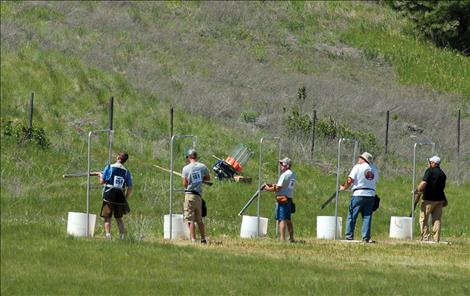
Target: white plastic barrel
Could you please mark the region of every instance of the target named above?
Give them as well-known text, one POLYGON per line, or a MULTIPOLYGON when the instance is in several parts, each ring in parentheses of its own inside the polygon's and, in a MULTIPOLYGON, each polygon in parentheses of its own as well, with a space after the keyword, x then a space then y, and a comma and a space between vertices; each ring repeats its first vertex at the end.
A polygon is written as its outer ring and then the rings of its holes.
POLYGON ((390 228, 390 238, 403 239, 411 239, 412 237, 412 218, 410 217, 403 217, 393 216, 391 217, 390 228))
MULTIPOLYGON (((67 234, 74 236, 81 237, 86 237, 87 221, 87 214, 78 212, 68 212, 67 234)), ((92 214, 89 214, 89 236, 93 238, 96 220, 96 215, 92 214)))
MULTIPOLYGON (((258 217, 256 216, 251 216, 243 215, 242 220, 240 235, 241 238, 250 238, 257 237, 258 235, 258 228, 257 230, 258 222, 258 217)), ((261 237, 267 235, 268 222, 268 218, 262 217, 260 217, 259 226, 259 233, 261 237)))
MULTIPOLYGON (((322 239, 335 239, 335 216, 317 216, 317 238, 322 239)), ((337 238, 339 239, 341 238, 342 228, 342 217, 337 217, 337 238)))
MULTIPOLYGON (((172 232, 171 230, 172 236, 171 234, 172 239, 189 239, 189 231, 188 226, 184 223, 183 214, 172 214, 172 232)), ((168 214, 164 216, 164 239, 170 239, 170 215, 168 214)))

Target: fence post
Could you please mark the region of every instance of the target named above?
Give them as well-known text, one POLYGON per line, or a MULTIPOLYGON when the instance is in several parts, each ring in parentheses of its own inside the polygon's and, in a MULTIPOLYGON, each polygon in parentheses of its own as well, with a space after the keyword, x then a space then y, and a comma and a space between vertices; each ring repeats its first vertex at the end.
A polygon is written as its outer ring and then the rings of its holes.
POLYGON ((28 126, 29 130, 32 130, 33 114, 34 95, 34 92, 32 92, 31 95, 30 100, 29 117, 29 121, 28 126))
POLYGON ((457 154, 459 157, 460 153, 460 141, 461 121, 461 111, 459 108, 458 112, 457 125, 457 154))
POLYGON ((386 115, 386 125, 385 142, 385 154, 389 153, 388 152, 388 143, 389 127, 389 116, 390 112, 391 111, 387 110, 386 115))
POLYGON ((171 107, 170 112, 170 140, 173 136, 173 132, 174 124, 173 118, 174 120, 174 111, 173 107, 171 107))
POLYGON ((315 139, 315 131, 317 115, 316 114, 316 110, 313 110, 312 121, 312 132, 311 149, 311 160, 313 160, 314 149, 315 139))

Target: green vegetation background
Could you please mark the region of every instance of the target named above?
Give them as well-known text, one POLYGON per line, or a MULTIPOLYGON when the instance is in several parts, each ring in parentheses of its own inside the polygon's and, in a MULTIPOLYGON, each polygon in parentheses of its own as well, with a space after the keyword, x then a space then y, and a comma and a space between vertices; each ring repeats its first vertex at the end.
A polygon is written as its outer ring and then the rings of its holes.
MULTIPOLYGON (((317 295, 374 293, 390 295, 440 293, 462 295, 470 293, 468 278, 470 274, 469 225, 466 220, 470 182, 460 184, 449 182, 447 192, 450 205, 444 212, 443 239, 451 241, 452 245, 421 245, 410 242, 397 242, 388 239, 390 216, 407 216, 409 212, 411 181, 408 175, 382 178, 378 189, 382 197, 381 209, 374 215, 373 237, 379 241, 377 245, 348 244, 316 240, 316 215, 334 215, 333 205, 320 212, 319 205, 335 190, 334 157, 319 165, 298 161, 293 164, 299 180, 296 190, 297 213, 293 216, 297 238, 305 240, 305 244, 287 245, 274 240, 273 197, 264 193, 261 200, 261 215, 270 219, 268 238, 260 240, 238 240, 241 218, 236 214, 256 189, 256 182, 249 184, 217 182, 203 193, 210 209, 205 223, 211 244, 207 247, 180 242, 172 243, 163 240, 163 215, 168 212, 168 174, 152 167, 152 163, 169 166, 169 107, 174 104, 167 98, 151 95, 132 86, 122 73, 93 66, 82 56, 63 54, 59 48, 44 49, 34 38, 58 38, 66 42, 77 36, 91 38, 90 47, 97 41, 99 32, 84 32, 70 24, 69 35, 47 35, 55 20, 67 19, 53 4, 22 7, 23 3, 1 2, 2 32, 5 18, 14 18, 17 26, 35 26, 37 32, 29 36, 20 36, 16 43, 2 44, 1 70, 1 291, 3 295, 46 294, 62 295, 105 294, 242 294, 317 295), (114 119, 115 149, 130 151, 128 166, 134 177, 135 194, 131 198, 132 213, 125 218, 129 236, 123 241, 104 241, 102 225, 98 220, 94 239, 79 239, 66 236, 67 212, 84 211, 86 182, 82 179, 64 180, 61 174, 86 170, 87 133, 91 130, 106 128, 108 124, 108 98, 116 96, 114 119), (34 126, 43 129, 49 144, 42 148, 33 141, 5 133, 7 125, 19 131, 27 123, 28 97, 31 91, 35 92, 34 126)), ((465 98, 469 93, 469 60, 449 51, 442 51, 399 35, 386 24, 393 12, 364 3, 354 9, 362 18, 351 20, 348 30, 333 29, 324 38, 338 38, 354 46, 366 48, 372 57, 382 55, 394 66, 401 82, 421 85, 442 91, 461 94, 465 98), (398 39, 403 48, 393 49, 398 39)), ((237 143, 244 143, 258 152, 258 139, 269 134, 269 130, 235 128, 219 118, 210 118, 189 112, 183 107, 175 107, 175 133, 197 135, 203 162, 210 166, 216 161, 210 155, 225 156, 237 143)), ((328 18, 342 10, 347 18, 352 4, 345 2, 324 3, 327 13, 323 18, 314 18, 305 13, 301 4, 294 2, 272 7, 289 16, 269 24, 275 33, 277 27, 307 32, 320 23, 336 23, 328 18)), ((125 5, 112 7, 121 13, 128 13, 144 24, 168 13, 188 17, 200 7, 198 3, 168 2, 157 6, 149 14, 125 5)), ((220 25, 227 30, 221 38, 238 42, 240 38, 254 45, 248 49, 260 61, 272 50, 256 38, 254 30, 226 25, 221 21, 220 25)), ((93 170, 99 170, 107 163, 106 137, 97 136, 93 140, 93 170)), ((274 181, 276 177, 275 147, 268 144, 263 171, 266 181, 274 181)), ((256 181, 258 165, 256 153, 245 169, 245 173, 256 181)), ((183 151, 190 143, 177 144, 176 167, 179 171, 183 164, 183 151)), ((297 59, 290 71, 309 72, 308 60, 297 59)), ((93 188, 91 210, 96 214, 100 206, 100 189, 93 188)), ((349 196, 342 193, 339 206, 341 216, 345 219, 349 196)), ((176 57, 163 62, 171 75, 172 65, 180 60, 176 57)), ((134 55, 139 46, 135 44, 122 55, 134 55)), ((82 5, 92 12, 97 4, 90 2, 82 5)), ((174 208, 181 209, 183 200, 176 198, 174 208)), ((418 176, 422 174, 426 163, 420 163, 418 176)), ((247 213, 254 216, 256 210, 252 206, 247 213)), ((304 34, 305 45, 313 41, 304 34)), ((350 155, 345 155, 343 163, 349 163, 350 155)), ((179 26, 174 19, 168 25, 179 26)), ((284 58, 295 60, 296 54, 284 58)), ((402 159, 393 164, 403 165, 402 159)), ((176 53, 166 52, 169 58, 176 53)))

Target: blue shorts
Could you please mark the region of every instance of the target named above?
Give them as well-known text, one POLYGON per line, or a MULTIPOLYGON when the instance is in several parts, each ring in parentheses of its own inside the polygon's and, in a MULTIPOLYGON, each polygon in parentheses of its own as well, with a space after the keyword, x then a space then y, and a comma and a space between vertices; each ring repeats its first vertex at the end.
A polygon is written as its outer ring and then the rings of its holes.
POLYGON ((291 220, 292 198, 288 198, 288 202, 284 203, 276 203, 275 216, 275 218, 277 221, 282 220, 291 220))

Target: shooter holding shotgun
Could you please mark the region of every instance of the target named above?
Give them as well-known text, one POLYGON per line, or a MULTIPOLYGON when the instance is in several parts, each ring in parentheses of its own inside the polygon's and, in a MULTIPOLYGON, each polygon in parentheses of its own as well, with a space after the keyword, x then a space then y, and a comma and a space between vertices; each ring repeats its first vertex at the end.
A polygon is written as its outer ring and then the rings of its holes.
POLYGON ((199 162, 197 153, 195 149, 189 149, 186 156, 188 164, 182 169, 182 184, 185 189, 184 214, 184 219, 189 228, 191 241, 196 243, 195 223, 197 223, 201 238, 201 243, 206 244, 205 230, 205 226, 202 219, 202 200, 201 196, 202 190, 202 183, 211 181, 207 166, 199 162))
MULTIPOLYGON (((267 184, 264 186, 264 190, 270 192, 275 192, 277 201, 276 206, 276 217, 279 227, 281 240, 286 241, 286 225, 289 233, 289 242, 295 242, 294 237, 294 230, 290 215, 296 210, 293 201, 293 191, 296 180, 296 175, 291 169, 292 161, 286 157, 279 161, 281 174, 277 183, 275 184, 267 184)), ((259 190, 263 190, 262 186, 259 190)))
POLYGON ((111 219, 114 214, 120 233, 120 239, 124 239, 125 231, 124 223, 122 219, 123 215, 129 213, 130 211, 127 201, 132 192, 132 179, 131 172, 123 166, 128 159, 128 154, 125 152, 119 152, 116 157, 116 163, 106 166, 101 174, 99 172, 100 184, 105 184, 103 191, 103 201, 101 211, 101 215, 104 219, 104 226, 107 239, 111 239, 111 219))

